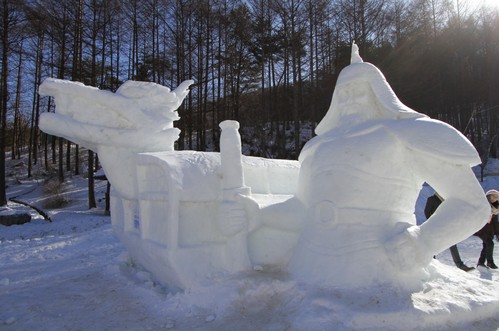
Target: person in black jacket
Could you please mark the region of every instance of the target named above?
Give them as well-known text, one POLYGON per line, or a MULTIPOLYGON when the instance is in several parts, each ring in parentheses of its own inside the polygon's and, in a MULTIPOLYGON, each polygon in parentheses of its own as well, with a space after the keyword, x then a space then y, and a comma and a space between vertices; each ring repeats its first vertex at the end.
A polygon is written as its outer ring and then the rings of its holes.
MULTIPOLYGON (((424 211, 425 215, 427 219, 433 214, 442 202, 443 198, 437 193, 435 193, 427 199, 424 211)), ((474 267, 469 267, 461 260, 457 245, 454 245, 449 248, 454 262, 457 267, 465 271, 469 271, 475 269, 474 267)))
POLYGON ((494 244, 493 239, 495 235, 499 241, 499 223, 498 219, 499 209, 499 191, 495 190, 490 190, 486 192, 486 196, 491 206, 491 216, 489 222, 484 225, 482 229, 475 233, 474 235, 479 237, 483 242, 483 247, 479 259, 477 266, 480 267, 487 267, 493 269, 498 269, 494 262, 493 257, 494 244))

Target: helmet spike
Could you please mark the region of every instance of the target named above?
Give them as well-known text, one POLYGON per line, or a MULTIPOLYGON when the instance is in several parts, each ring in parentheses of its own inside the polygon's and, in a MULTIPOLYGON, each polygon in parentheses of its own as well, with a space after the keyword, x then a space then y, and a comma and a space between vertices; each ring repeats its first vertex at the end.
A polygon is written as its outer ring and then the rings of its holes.
POLYGON ((354 40, 352 44, 351 59, 351 64, 356 63, 362 63, 363 61, 359 54, 359 49, 354 40))

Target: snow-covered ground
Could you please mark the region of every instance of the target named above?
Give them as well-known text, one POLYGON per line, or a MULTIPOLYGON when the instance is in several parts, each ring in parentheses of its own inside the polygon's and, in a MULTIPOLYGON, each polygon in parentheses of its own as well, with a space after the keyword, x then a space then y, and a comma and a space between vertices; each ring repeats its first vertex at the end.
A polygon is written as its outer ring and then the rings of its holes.
MULTIPOLYGON (((85 180, 75 175, 65 187, 64 194, 69 203, 58 209, 47 210, 53 222, 45 221, 32 210, 34 221, 20 226, 0 227, 0 330, 283 330, 497 330, 499 326, 499 270, 476 270, 466 273, 454 267, 449 251, 445 251, 437 256, 431 268, 438 268, 446 277, 429 281, 420 292, 411 293, 395 288, 367 288, 355 290, 336 288, 315 288, 297 283, 279 270, 249 271, 236 277, 213 279, 204 286, 177 293, 154 281, 149 273, 129 261, 125 250, 113 233, 109 216, 104 213, 105 181, 96 181, 98 208, 87 210, 87 193, 85 180)), ((42 207, 48 198, 43 189, 43 182, 15 176, 13 172, 9 177, 8 196, 42 207)), ((481 240, 473 236, 458 244, 462 259, 469 265, 475 266, 481 249, 481 240)), ((496 175, 486 177, 482 184, 484 190, 499 188, 499 162, 491 159, 486 172, 496 175)), ((418 222, 423 222, 423 204, 432 191, 424 186, 416 207, 418 222)), ((28 210, 27 207, 11 204, 11 208, 28 210)), ((499 253, 497 248, 493 254, 499 262, 499 253)))

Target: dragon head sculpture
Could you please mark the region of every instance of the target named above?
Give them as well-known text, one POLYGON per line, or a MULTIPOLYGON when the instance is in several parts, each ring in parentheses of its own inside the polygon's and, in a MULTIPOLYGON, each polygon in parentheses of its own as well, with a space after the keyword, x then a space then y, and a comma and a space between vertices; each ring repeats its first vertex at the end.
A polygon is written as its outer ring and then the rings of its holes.
POLYGON ((164 86, 149 82, 127 81, 115 93, 88 86, 81 83, 51 78, 47 78, 39 87, 39 94, 43 96, 54 96, 56 108, 55 113, 47 112, 40 115, 39 128, 46 133, 65 138, 98 153, 101 162, 108 178, 115 189, 125 198, 135 198, 135 185, 129 184, 135 170, 134 154, 145 152, 153 152, 173 150, 174 142, 178 139, 180 130, 173 127, 173 122, 179 119, 177 110, 188 93, 192 80, 184 81, 173 91, 164 86))

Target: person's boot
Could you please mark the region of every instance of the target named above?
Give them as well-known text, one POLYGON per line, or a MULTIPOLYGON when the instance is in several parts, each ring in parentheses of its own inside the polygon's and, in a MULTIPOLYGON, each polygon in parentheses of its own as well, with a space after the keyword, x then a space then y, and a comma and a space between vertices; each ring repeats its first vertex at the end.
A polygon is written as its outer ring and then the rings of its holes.
POLYGON ((495 265, 494 261, 490 261, 487 263, 487 267, 491 268, 492 269, 498 269, 497 265, 495 265))
POLYGON ((461 262, 458 266, 458 268, 464 271, 468 272, 475 269, 474 267, 467 266, 466 264, 462 263, 461 262))
POLYGON ((488 268, 485 264, 485 258, 481 258, 483 257, 481 255, 480 258, 478 262, 477 267, 481 267, 488 268))

